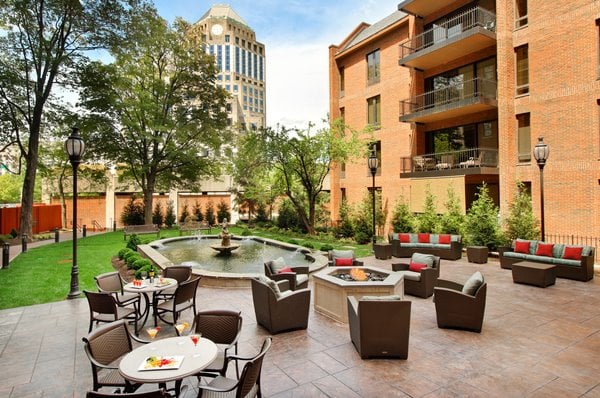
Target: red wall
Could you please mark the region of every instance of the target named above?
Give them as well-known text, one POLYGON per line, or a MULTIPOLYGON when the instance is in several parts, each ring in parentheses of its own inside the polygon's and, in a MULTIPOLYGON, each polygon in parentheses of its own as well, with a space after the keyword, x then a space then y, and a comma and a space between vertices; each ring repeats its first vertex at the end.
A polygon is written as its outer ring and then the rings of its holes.
MULTIPOLYGON (((61 217, 61 210, 60 205, 53 205, 37 204, 33 206, 33 220, 32 231, 34 234, 51 231, 57 228, 62 228, 61 217)), ((20 218, 21 206, 9 208, 0 208, 0 234, 9 234, 13 228, 17 231, 19 231, 20 225, 20 218)))

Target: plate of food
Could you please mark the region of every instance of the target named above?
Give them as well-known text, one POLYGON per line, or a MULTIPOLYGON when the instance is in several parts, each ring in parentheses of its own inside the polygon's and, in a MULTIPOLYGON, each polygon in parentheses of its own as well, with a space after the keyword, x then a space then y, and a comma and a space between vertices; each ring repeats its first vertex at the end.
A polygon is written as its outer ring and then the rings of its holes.
POLYGON ((183 361, 184 356, 150 356, 143 361, 138 370, 161 370, 178 369, 183 361))

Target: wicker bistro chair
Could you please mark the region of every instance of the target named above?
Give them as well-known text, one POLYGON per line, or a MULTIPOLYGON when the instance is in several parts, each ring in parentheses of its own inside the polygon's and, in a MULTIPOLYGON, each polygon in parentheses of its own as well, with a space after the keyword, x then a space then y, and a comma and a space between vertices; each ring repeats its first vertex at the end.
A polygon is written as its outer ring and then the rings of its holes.
POLYGON ((443 328, 452 328, 469 330, 477 332, 481 332, 485 310, 486 301, 487 285, 481 273, 477 271, 466 281, 464 285, 448 280, 438 279, 434 292, 434 298, 438 327, 443 328))
POLYGON ((281 266, 283 262, 278 260, 274 260, 265 262, 264 267, 265 276, 275 281, 286 280, 288 281, 291 290, 296 290, 306 288, 308 287, 309 275, 309 266, 281 266))
POLYGON ((294 291, 280 291, 281 285, 287 285, 287 281, 276 282, 265 277, 252 279, 251 284, 253 301, 257 323, 266 328, 270 333, 274 334, 285 331, 307 328, 310 303, 311 289, 302 289, 294 291))
POLYGON ((356 260, 355 254, 353 250, 330 250, 328 253, 328 265, 331 266, 341 265, 348 266, 363 266, 364 264, 362 261, 356 260), (345 260, 344 259, 351 259, 351 261, 345 260), (342 259, 340 263, 338 259, 342 259))
POLYGON ((86 394, 86 398, 106 398, 111 397, 134 398, 169 398, 170 396, 165 390, 161 388, 161 389, 143 392, 131 393, 108 393, 92 391, 88 391, 86 394))
POLYGON ((349 327, 351 340, 362 359, 373 357, 396 357, 407 360, 409 344, 411 309, 411 302, 407 300, 401 300, 399 296, 381 296, 370 299, 366 297, 358 300, 353 296, 348 296, 347 300, 348 310, 349 327))
POLYGON ((157 295, 154 296, 154 320, 156 325, 158 317, 164 322, 168 324, 174 325, 177 321, 182 311, 192 308, 195 315, 196 311, 196 293, 200 277, 200 275, 178 285, 172 298, 160 303, 158 302, 157 295), (167 320, 164 316, 168 313, 172 313, 172 321, 167 320))
POLYGON ((105 322, 111 322, 123 319, 128 319, 134 322, 134 329, 137 334, 137 323, 139 315, 137 308, 123 307, 119 305, 113 293, 109 292, 98 292, 84 291, 87 299, 90 311, 90 320, 88 333, 92 331, 93 323, 105 322))
MULTIPOLYGON (((162 276, 166 278, 171 278, 177 280, 178 285, 190 279, 192 275, 192 269, 190 266, 182 265, 173 265, 165 268, 162 272, 162 276)), ((169 287, 159 292, 155 293, 154 298, 160 301, 160 300, 164 301, 168 300, 173 299, 175 293, 176 287, 169 287)))
POLYGON ((440 275, 440 257, 435 255, 427 254, 414 253, 411 258, 411 264, 401 263, 393 263, 392 266, 393 271, 398 271, 403 273, 404 279, 404 290, 406 294, 424 298, 427 298, 433 295, 435 285, 440 275), (427 266, 420 269, 412 267, 415 264, 424 264, 427 266))
POLYGON ((133 384, 126 380, 119 374, 118 367, 118 360, 133 350, 132 339, 143 344, 147 341, 140 340, 130 333, 126 323, 123 319, 102 326, 96 329, 83 338, 84 346, 85 351, 91 363, 93 380, 93 390, 96 391, 102 387, 118 387, 123 388, 125 392, 131 392, 136 390, 142 384, 133 384))
POLYGON ((237 398, 248 397, 262 397, 261 386, 261 373, 263 360, 272 343, 272 337, 266 337, 263 343, 260 352, 255 356, 250 358, 233 355, 227 358, 228 360, 247 361, 242 370, 240 378, 236 380, 221 376, 216 377, 207 384, 200 385, 198 397, 210 398, 223 397, 233 397, 237 398))
POLYGON ((123 281, 118 271, 104 273, 94 277, 98 291, 115 293, 115 298, 120 306, 134 305, 139 310, 140 299, 140 295, 136 293, 125 293, 123 290, 123 281))

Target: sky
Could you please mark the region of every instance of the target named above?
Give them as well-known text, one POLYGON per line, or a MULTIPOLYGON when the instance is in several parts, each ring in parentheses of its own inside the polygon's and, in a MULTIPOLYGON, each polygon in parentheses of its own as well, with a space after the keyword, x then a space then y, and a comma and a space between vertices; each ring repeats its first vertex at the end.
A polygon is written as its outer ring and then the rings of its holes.
MULTIPOLYGON (((217 3, 230 5, 255 32, 257 40, 265 45, 267 90, 267 125, 274 128, 277 124, 290 128, 307 128, 309 121, 321 127, 323 120, 327 118, 329 108, 328 87, 328 46, 342 42, 352 30, 362 22, 373 24, 394 12, 400 0, 355 0, 343 1, 317 0, 240 0, 217 3)), ((173 21, 175 17, 180 17, 191 23, 196 22, 215 3, 211 2, 184 0, 153 0, 162 18, 173 21)))

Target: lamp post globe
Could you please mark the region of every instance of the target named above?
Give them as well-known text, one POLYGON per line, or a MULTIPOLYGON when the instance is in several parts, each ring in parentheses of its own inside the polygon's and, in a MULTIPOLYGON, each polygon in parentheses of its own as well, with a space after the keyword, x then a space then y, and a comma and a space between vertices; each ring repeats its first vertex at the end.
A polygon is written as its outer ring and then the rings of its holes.
POLYGON ((371 191, 372 195, 372 223, 373 227, 372 236, 372 241, 373 251, 375 250, 376 238, 376 211, 375 188, 375 177, 379 165, 379 161, 377 157, 375 145, 373 147, 367 162, 372 178, 372 187, 371 191))
POLYGON ((77 127, 73 127, 70 135, 65 142, 65 150, 69 158, 73 171, 73 210, 72 221, 73 225, 72 252, 72 261, 71 274, 70 291, 67 297, 69 299, 73 299, 80 296, 78 275, 77 252, 77 175, 77 170, 85 150, 85 145, 83 140, 79 135, 79 131, 77 127))
POLYGON ((544 190, 543 171, 547 160, 549 156, 549 146, 543 142, 543 138, 541 135, 538 139, 538 143, 534 146, 533 154, 536 161, 540 170, 540 208, 541 206, 540 214, 541 240, 544 241, 545 239, 545 231, 544 208, 544 190))

